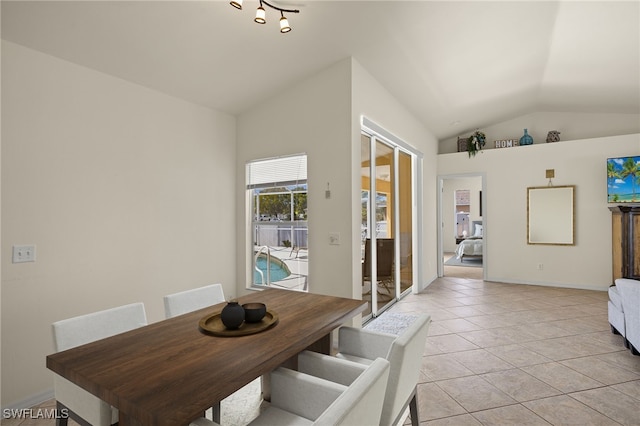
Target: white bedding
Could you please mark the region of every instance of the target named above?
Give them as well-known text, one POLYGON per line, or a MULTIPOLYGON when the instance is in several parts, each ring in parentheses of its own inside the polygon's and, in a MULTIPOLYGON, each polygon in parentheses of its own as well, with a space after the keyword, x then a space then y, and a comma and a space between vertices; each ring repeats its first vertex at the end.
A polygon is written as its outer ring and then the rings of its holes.
POLYGON ((458 259, 460 259, 464 256, 482 256, 483 252, 483 238, 473 238, 473 237, 464 240, 459 244, 455 252, 458 259))

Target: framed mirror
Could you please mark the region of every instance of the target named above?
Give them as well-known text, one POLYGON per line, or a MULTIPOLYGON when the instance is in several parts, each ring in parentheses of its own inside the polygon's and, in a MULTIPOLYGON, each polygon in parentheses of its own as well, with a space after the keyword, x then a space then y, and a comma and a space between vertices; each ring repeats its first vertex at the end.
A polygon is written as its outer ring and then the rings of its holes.
POLYGON ((528 244, 563 245, 574 245, 575 213, 574 207, 575 193, 575 186, 559 186, 531 187, 527 188, 527 234, 528 244))

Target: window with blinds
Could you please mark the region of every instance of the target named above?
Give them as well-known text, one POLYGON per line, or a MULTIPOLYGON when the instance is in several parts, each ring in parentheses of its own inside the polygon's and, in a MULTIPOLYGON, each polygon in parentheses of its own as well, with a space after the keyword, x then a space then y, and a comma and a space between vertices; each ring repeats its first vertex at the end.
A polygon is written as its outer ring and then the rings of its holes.
POLYGON ((307 154, 296 155, 252 161, 246 164, 246 187, 251 196, 252 241, 250 250, 253 257, 253 275, 252 286, 271 286, 303 291, 307 291, 308 259, 307 241, 308 237, 307 184, 307 154))
POLYGON ((255 161, 247 164, 247 189, 277 187, 283 187, 302 184, 306 185, 307 181, 307 155, 296 155, 294 156, 282 157, 255 161))

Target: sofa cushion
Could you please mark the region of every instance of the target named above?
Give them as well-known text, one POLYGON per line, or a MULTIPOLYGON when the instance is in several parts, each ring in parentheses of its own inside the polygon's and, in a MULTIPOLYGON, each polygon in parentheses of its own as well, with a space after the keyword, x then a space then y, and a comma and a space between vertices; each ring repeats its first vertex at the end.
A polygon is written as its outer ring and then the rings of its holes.
POLYGON ((609 300, 615 307, 615 308, 621 312, 623 312, 622 301, 620 294, 616 286, 614 285, 615 286, 610 286, 608 292, 609 300))

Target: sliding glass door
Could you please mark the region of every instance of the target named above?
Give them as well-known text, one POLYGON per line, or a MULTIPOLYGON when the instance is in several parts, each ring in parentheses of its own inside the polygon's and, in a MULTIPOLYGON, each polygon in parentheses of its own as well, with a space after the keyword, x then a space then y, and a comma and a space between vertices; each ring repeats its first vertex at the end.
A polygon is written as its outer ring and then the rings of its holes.
POLYGON ((374 135, 363 133, 361 137, 361 201, 362 205, 361 242, 362 282, 362 299, 368 301, 367 317, 375 316, 396 301, 401 295, 412 287, 414 278, 413 251, 414 239, 414 178, 413 155, 388 141, 374 135))

